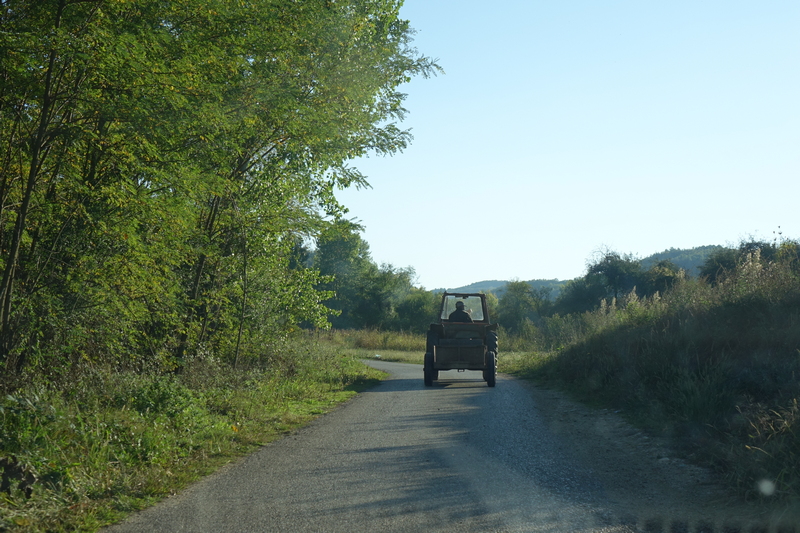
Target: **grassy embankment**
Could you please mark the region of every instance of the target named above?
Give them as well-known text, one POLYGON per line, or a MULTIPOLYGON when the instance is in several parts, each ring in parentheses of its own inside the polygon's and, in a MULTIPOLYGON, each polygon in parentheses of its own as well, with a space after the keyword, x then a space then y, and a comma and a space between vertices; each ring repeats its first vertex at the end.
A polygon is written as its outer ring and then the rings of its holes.
POLYGON ((31 386, 0 400, 0 457, 14 456, 17 465, 37 475, 30 499, 15 481, 10 494, 0 493, 0 531, 92 531, 181 489, 198 478, 311 420, 380 379, 380 374, 335 349, 304 342, 280 351, 280 361, 274 358, 257 369, 234 371, 212 359, 192 361, 181 375, 149 376, 113 373, 100 369, 87 370, 67 383, 31 386))
POLYGON ((556 317, 542 321, 538 342, 564 346, 558 351, 516 360, 514 371, 566 389, 587 401, 620 409, 637 425, 670 436, 685 453, 701 462, 712 465, 746 496, 800 499, 800 321, 800 276, 792 263, 765 263, 756 254, 716 285, 693 279, 683 280, 665 295, 644 301, 633 296, 582 316, 556 317))

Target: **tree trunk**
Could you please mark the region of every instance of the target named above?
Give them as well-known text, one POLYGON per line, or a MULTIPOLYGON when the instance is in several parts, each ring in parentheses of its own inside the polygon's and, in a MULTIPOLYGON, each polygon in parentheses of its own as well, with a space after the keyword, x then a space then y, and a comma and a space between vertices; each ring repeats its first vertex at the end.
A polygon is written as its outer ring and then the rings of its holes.
MULTIPOLYGON (((18 268, 19 252, 33 193, 39 177, 40 166, 48 149, 50 120, 53 107, 53 80, 57 54, 57 50, 53 49, 49 53, 48 67, 45 77, 45 84, 38 126, 30 148, 30 165, 20 205, 11 237, 0 289, 0 363, 5 364, 6 374, 11 370, 8 365, 13 345, 11 322, 14 283, 18 268)), ((55 29, 60 26, 65 0, 62 0, 59 4, 55 20, 55 29)), ((25 359, 22 354, 17 360, 13 370, 19 371, 24 367, 25 359)))

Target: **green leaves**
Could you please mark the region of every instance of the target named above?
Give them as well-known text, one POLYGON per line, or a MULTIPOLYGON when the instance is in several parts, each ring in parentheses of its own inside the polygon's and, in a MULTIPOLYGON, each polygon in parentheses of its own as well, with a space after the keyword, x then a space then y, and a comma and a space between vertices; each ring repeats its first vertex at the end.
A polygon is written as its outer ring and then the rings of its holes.
POLYGON ((370 151, 389 155, 405 147, 411 137, 395 125, 404 113, 399 85, 415 75, 429 75, 439 68, 408 46, 412 30, 398 16, 400 1, 349 0, 344 2, 267 0, 253 4, 237 0, 124 2, 105 0, 82 2, 9 0, 0 16, 0 105, 0 360, 12 374, 31 364, 40 369, 86 360, 171 368, 167 353, 177 357, 209 347, 231 355, 230 336, 276 339, 300 322, 323 326, 325 293, 317 271, 292 267, 287 244, 314 233, 345 211, 333 195, 336 187, 366 186, 366 178, 347 162, 370 151), (66 344, 75 360, 54 358, 66 344))

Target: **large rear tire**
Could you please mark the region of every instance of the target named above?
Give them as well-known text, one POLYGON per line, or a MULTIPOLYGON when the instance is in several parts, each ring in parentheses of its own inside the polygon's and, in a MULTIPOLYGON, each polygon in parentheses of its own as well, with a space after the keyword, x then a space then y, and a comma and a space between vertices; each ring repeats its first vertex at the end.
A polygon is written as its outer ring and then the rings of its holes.
POLYGON ((483 372, 485 381, 489 387, 495 387, 496 383, 496 376, 497 362, 496 353, 492 351, 488 351, 486 354, 485 368, 483 372))
POLYGON ((427 352, 424 357, 424 366, 423 370, 424 374, 424 382, 425 386, 432 386, 434 379, 438 378, 438 376, 434 377, 434 376, 439 373, 435 371, 433 367, 434 360, 433 357, 433 353, 427 352))
POLYGON ((492 351, 496 354, 499 352, 498 347, 498 334, 494 331, 488 331, 485 338, 485 342, 488 351, 492 351))
POLYGON ((439 338, 439 332, 429 330, 427 333, 426 342, 426 353, 433 353, 434 347, 438 344, 439 338))

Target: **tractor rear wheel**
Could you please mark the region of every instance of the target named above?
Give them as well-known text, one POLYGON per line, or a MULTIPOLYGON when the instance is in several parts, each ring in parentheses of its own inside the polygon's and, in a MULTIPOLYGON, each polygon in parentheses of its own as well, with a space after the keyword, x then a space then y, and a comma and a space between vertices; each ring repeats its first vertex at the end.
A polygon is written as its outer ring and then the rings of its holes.
POLYGON ((425 386, 432 386, 434 379, 438 378, 438 376, 434 377, 435 374, 439 374, 433 368, 434 359, 432 353, 429 352, 424 355, 424 366, 423 370, 424 374, 424 382, 425 386))
POLYGON ((496 378, 497 360, 495 352, 491 351, 486 353, 485 369, 483 371, 484 379, 489 387, 495 387, 496 382, 496 378))

